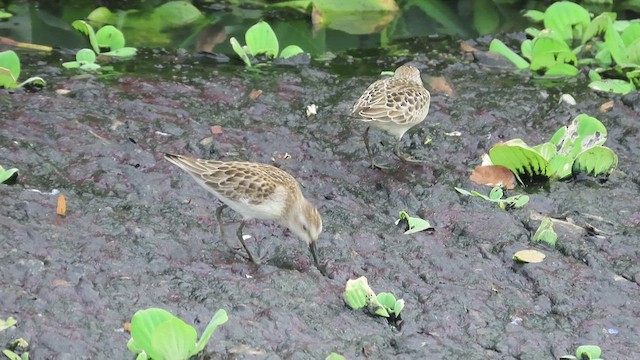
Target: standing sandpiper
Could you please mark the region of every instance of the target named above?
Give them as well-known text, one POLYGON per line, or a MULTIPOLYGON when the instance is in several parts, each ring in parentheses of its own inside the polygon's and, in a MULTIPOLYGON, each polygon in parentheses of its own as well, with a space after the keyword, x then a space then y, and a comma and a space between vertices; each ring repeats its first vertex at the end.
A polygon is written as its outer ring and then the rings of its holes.
POLYGON ((371 126, 382 130, 396 137, 397 142, 394 148, 394 154, 403 161, 412 162, 423 162, 401 154, 399 147, 401 139, 406 131, 423 121, 428 114, 430 103, 430 94, 424 87, 421 79, 420 72, 417 68, 409 65, 403 65, 396 69, 393 77, 377 80, 369 86, 353 107, 351 115, 368 125, 363 135, 366 148, 372 168, 383 167, 374 163, 372 154, 369 145, 368 133, 371 126))
POLYGON ((243 219, 237 231, 237 236, 247 254, 250 261, 257 263, 256 259, 251 253, 244 242, 242 231, 246 220, 253 219, 272 220, 288 228, 307 243, 316 267, 320 269, 317 255, 316 242, 322 230, 322 220, 316 207, 306 200, 301 191, 299 183, 289 174, 271 165, 247 162, 207 160, 171 154, 165 154, 165 159, 176 165, 191 175, 197 183, 216 196, 223 204, 216 209, 216 216, 223 240, 233 249, 228 243, 224 233, 221 218, 222 209, 229 207, 242 215, 243 219))

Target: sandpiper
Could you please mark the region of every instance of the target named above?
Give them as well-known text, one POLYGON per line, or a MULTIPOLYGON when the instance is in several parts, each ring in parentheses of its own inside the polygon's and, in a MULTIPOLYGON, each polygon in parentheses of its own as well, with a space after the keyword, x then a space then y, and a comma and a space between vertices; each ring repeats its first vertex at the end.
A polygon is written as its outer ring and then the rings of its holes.
POLYGON ((428 114, 430 103, 430 94, 424 87, 421 79, 420 72, 417 68, 409 65, 403 65, 396 69, 393 77, 377 80, 369 86, 353 107, 351 115, 368 125, 363 135, 371 167, 383 167, 374 163, 372 154, 369 145, 368 133, 371 126, 382 130, 396 137, 397 142, 394 148, 394 154, 403 161, 414 162, 423 162, 403 155, 400 151, 400 142, 402 137, 409 129, 423 121, 428 114))
POLYGON ((286 172, 273 166, 264 164, 247 162, 207 160, 167 153, 164 158, 176 165, 191 175, 197 183, 216 196, 223 204, 216 209, 216 216, 223 240, 233 249, 228 243, 222 226, 221 215, 223 209, 229 207, 242 215, 243 219, 237 231, 237 236, 243 247, 250 261, 257 263, 257 259, 252 255, 244 241, 242 230, 246 220, 253 219, 271 220, 288 228, 307 243, 315 264, 320 269, 317 254, 316 242, 322 230, 322 219, 316 207, 306 200, 301 191, 300 186, 296 179, 286 172))

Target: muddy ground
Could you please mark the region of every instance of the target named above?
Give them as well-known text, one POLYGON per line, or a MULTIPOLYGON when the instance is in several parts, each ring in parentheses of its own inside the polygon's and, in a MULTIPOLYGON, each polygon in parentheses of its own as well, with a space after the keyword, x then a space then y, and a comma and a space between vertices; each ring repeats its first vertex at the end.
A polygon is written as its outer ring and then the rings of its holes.
MULTIPOLYGON (((23 54, 23 77, 40 75, 49 82, 41 92, 0 91, 0 165, 20 168, 17 185, 0 185, 0 318, 16 317, 17 327, 0 332, 0 345, 21 337, 29 342, 31 359, 133 359, 125 346, 130 336, 121 329, 137 310, 161 306, 202 331, 217 309, 226 309, 230 320, 214 333, 203 358, 222 359, 322 359, 334 350, 352 359, 556 359, 583 344, 599 344, 605 359, 630 359, 640 354, 640 181, 640 96, 636 93, 623 98, 591 92, 584 77, 551 83, 466 60, 456 43, 433 41, 405 44, 417 54, 407 58, 384 58, 368 51, 343 55, 329 62, 261 67, 259 71, 247 71, 239 62, 219 63, 214 58, 148 50, 133 61, 115 62, 116 76, 83 75, 60 68, 61 55, 23 54), (308 198, 318 206, 325 222, 318 249, 330 275, 326 278, 313 266, 305 245, 286 230, 270 223, 252 222, 244 230, 253 237, 247 243, 268 259, 259 267, 233 256, 221 241, 213 212, 219 203, 180 170, 161 158, 164 151, 201 157, 275 163, 299 179, 308 198), (506 211, 480 199, 458 195, 453 186, 489 192, 467 180, 471 169, 480 163, 479 157, 497 141, 520 137, 532 145, 543 141, 581 112, 599 118, 609 130, 607 145, 619 154, 620 168, 605 182, 590 177, 513 190, 508 194, 529 193, 532 201, 522 209, 506 211), (384 71, 410 61, 422 68, 424 78, 443 75, 452 83, 454 95, 433 90, 431 111, 426 121, 404 138, 403 147, 411 154, 429 161, 423 165, 399 164, 391 154, 391 137, 372 130, 378 160, 393 161, 394 169, 383 171, 369 169, 361 135, 364 127, 345 117, 358 95, 384 71), (384 319, 346 308, 341 297, 347 279, 365 275, 375 292, 389 291, 406 300, 401 329, 393 329, 384 319), (539 223, 537 213, 575 222, 555 225, 560 238, 556 250, 529 242, 539 223), (394 223, 400 210, 431 220, 436 231, 406 236, 394 223), (527 248, 542 250, 548 257, 540 264, 515 264, 512 253, 527 248), (67 197, 67 217, 56 215, 57 191, 67 197), (577 101, 575 107, 558 101, 563 93, 571 93, 577 101), (319 109, 316 117, 306 118, 305 107, 313 102, 319 109), (613 110, 600 112, 600 104, 613 99, 613 110), (221 125, 224 133, 212 136, 211 125, 221 125), (264 92, 256 101, 248 95, 257 88, 264 92)), ((239 218, 226 214, 228 234, 239 224, 239 218)))

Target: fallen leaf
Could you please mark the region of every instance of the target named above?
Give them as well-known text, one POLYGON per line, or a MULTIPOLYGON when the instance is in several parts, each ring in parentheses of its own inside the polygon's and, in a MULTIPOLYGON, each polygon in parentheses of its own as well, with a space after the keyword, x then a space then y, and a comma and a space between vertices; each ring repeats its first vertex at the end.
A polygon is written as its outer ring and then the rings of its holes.
POLYGON ((543 261, 546 256, 545 254, 536 250, 520 250, 513 255, 513 259, 517 261, 528 263, 539 263, 543 261))
POLYGON ((606 112, 612 109, 614 105, 614 101, 612 100, 607 102, 606 102, 601 105, 599 109, 600 112, 606 112))
POLYGON ((53 283, 54 286, 70 287, 72 286, 71 282, 68 281, 63 279, 54 279, 52 283, 53 283))
POLYGON ((72 91, 68 89, 56 89, 55 92, 60 95, 66 95, 70 93, 72 91))
POLYGON ((263 91, 258 89, 256 90, 252 90, 249 95, 249 96, 252 100, 256 100, 257 99, 262 95, 263 91))
POLYGON ((476 52, 477 50, 473 46, 466 42, 461 42, 460 45, 462 51, 465 52, 476 52))
POLYGON ((433 77, 429 80, 429 84, 431 88, 435 91, 444 93, 449 96, 452 96, 454 93, 452 86, 448 80, 444 77, 439 76, 441 77, 433 77))
POLYGON ((64 195, 60 194, 58 197, 57 203, 57 207, 56 211, 57 215, 62 216, 66 216, 66 212, 67 208, 66 205, 66 201, 64 195))
POLYGON ((317 114, 317 106, 314 104, 310 104, 312 105, 307 106, 306 113, 307 117, 310 117, 317 114))
POLYGON ((213 135, 219 135, 223 133, 223 129, 222 126, 218 125, 213 125, 215 126, 211 126, 210 130, 213 135))
POLYGON ((560 102, 563 102, 569 105, 574 106, 576 105, 576 101, 574 97, 572 95, 568 94, 562 94, 561 99, 560 97, 560 102))
POLYGON ((130 333, 131 329, 131 325, 130 322, 127 322, 123 323, 123 328, 125 331, 130 333))
POLYGON ((510 170, 503 166, 497 165, 488 165, 484 166, 477 166, 472 172, 470 176, 470 180, 479 185, 487 185, 492 187, 501 186, 505 187, 507 189, 511 189, 515 188, 516 182, 515 176, 510 170))

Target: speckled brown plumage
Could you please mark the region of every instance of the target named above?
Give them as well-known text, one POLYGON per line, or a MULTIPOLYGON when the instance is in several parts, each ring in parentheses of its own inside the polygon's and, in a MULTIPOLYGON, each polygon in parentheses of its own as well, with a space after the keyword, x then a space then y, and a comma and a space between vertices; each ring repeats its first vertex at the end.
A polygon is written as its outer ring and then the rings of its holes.
MULTIPOLYGON (((383 130, 397 138, 395 152, 402 160, 414 161, 406 157, 400 155, 398 146, 402 137, 409 129, 423 121, 428 113, 430 105, 430 94, 424 87, 422 83, 419 70, 413 66, 403 65, 396 70, 393 77, 377 80, 369 86, 353 107, 351 116, 365 123, 369 126, 383 130)), ((373 167, 374 165, 371 153, 368 144, 368 127, 365 133, 365 144, 373 167)))
POLYGON ((242 215, 244 219, 237 233, 238 237, 251 260, 256 261, 249 251, 244 242, 241 232, 245 220, 254 218, 275 221, 286 227, 307 242, 317 265, 318 261, 315 250, 317 239, 322 230, 322 221, 319 213, 315 207, 304 198, 298 182, 289 174, 282 170, 270 165, 246 162, 207 160, 171 154, 165 154, 165 158, 188 173, 204 188, 215 195, 219 200, 225 204, 216 210, 216 216, 218 220, 223 238, 224 234, 220 217, 222 209, 227 206, 242 215))

